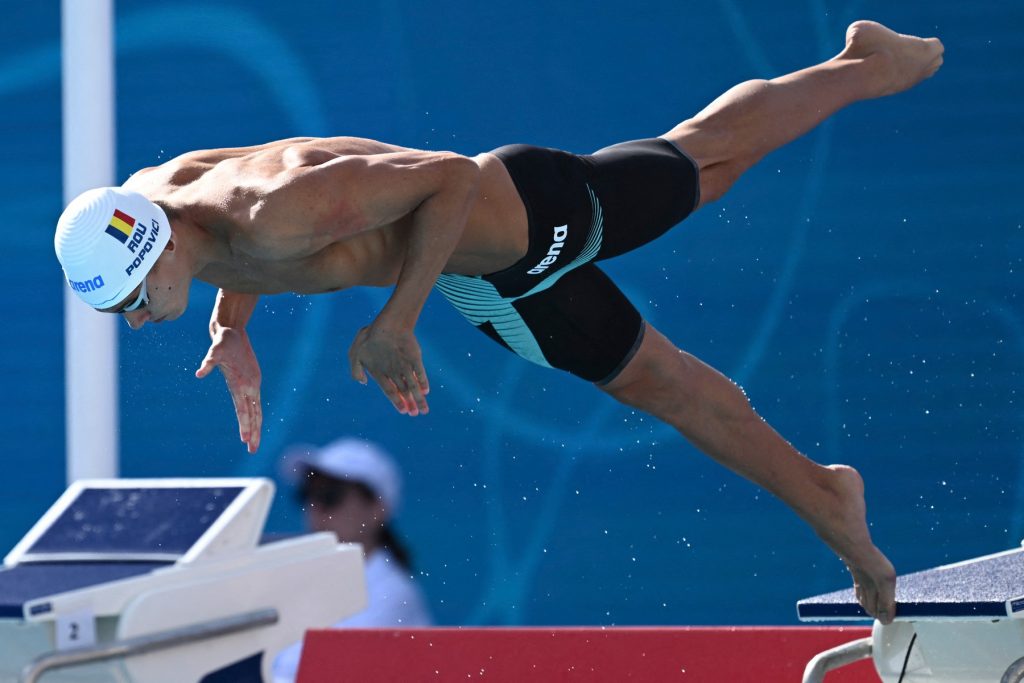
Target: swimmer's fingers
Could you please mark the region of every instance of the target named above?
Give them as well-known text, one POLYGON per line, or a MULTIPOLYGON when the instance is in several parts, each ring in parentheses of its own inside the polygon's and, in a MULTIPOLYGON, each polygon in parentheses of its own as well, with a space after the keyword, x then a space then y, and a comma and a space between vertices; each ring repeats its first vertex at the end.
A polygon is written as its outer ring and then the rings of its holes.
POLYGON ((398 383, 399 388, 403 395, 409 408, 409 414, 414 416, 421 413, 425 414, 429 412, 429 408, 425 396, 424 388, 427 386, 425 380, 425 373, 421 367, 419 371, 404 374, 400 379, 398 383))
POLYGON ((419 414, 420 410, 413 392, 409 390, 409 384, 402 376, 394 377, 386 376, 380 380, 376 380, 378 384, 399 413, 414 416, 419 414))
POLYGON ((409 392, 405 388, 405 381, 400 377, 396 379, 388 378, 387 385, 393 390, 386 392, 400 413, 413 416, 418 414, 418 410, 415 401, 409 392))
POLYGON ((194 375, 200 379, 204 378, 210 374, 217 366, 217 363, 214 359, 214 348, 211 347, 194 375))
POLYGON ((367 374, 361 363, 357 361, 350 361, 350 369, 353 379, 362 384, 367 384, 367 374))
POLYGON ((225 377, 226 383, 233 402, 238 423, 240 440, 246 444, 249 452, 254 453, 257 449, 259 444, 262 421, 262 413, 259 378, 258 374, 243 374, 227 364, 221 364, 221 370, 225 377))
POLYGON ((395 387, 403 402, 403 408, 399 411, 412 416, 429 413, 429 408, 425 396, 424 386, 429 390, 425 380, 425 372, 419 359, 419 349, 414 347, 409 354, 414 358, 399 357, 395 362, 400 369, 391 371, 388 377, 395 387))
POLYGON ((365 369, 359 359, 359 352, 363 343, 364 343, 368 328, 364 327, 358 331, 355 339, 350 347, 348 357, 349 355, 350 370, 351 376, 358 382, 365 385, 367 382, 367 374, 365 369))
POLYGON ((414 336, 410 333, 395 349, 396 358, 393 363, 401 369, 393 379, 405 398, 409 414, 413 416, 429 413, 429 407, 425 397, 429 391, 429 387, 419 345, 414 336))
POLYGON ((258 386, 251 386, 235 388, 231 391, 239 427, 239 433, 241 441, 246 444, 249 453, 255 453, 259 447, 262 423, 262 408, 258 386))
POLYGON ((372 379, 400 413, 405 413, 405 405, 397 386, 385 375, 379 376, 370 365, 373 358, 366 348, 369 336, 369 327, 364 327, 359 330, 349 350, 350 373, 353 379, 364 385, 368 383, 368 379, 372 379))
POLYGON ((399 389, 397 384, 389 377, 383 377, 378 380, 371 372, 370 376, 378 385, 382 391, 398 412, 405 415, 410 411, 405 397, 399 389))
POLYGON ((400 413, 415 416, 429 411, 425 396, 429 389, 422 363, 418 344, 411 332, 398 332, 386 329, 375 329, 371 326, 359 330, 349 352, 350 370, 353 378, 365 384, 368 376, 373 379, 400 413))
POLYGON ((421 392, 425 397, 430 391, 429 381, 425 369, 421 362, 416 374, 416 378, 421 392))
POLYGON ((196 377, 201 379, 207 376, 216 368, 220 368, 233 402, 239 427, 240 439, 246 444, 250 453, 255 452, 259 446, 262 421, 262 412, 260 395, 261 372, 254 352, 244 331, 232 330, 225 330, 216 337, 200 367, 196 372, 196 377))

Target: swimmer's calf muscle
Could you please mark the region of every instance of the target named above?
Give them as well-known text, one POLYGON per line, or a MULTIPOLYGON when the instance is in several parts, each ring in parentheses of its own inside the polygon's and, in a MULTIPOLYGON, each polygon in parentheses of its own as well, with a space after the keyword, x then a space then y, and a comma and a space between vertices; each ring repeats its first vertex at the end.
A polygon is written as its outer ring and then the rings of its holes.
POLYGON ((771 492, 793 509, 846 563, 859 589, 858 597, 868 613, 887 624, 895 616, 895 572, 891 564, 872 542, 867 524, 862 481, 853 469, 840 466, 822 467, 801 454, 754 411, 743 391, 728 378, 693 356, 673 346, 661 333, 649 325, 637 353, 620 375, 602 388, 622 403, 644 410, 676 428, 691 443, 722 465, 771 492))

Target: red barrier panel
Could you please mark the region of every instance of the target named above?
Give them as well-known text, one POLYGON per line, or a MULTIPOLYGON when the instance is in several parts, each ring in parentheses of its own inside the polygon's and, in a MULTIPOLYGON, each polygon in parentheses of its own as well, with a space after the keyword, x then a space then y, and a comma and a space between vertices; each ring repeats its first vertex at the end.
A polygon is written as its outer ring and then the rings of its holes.
MULTIPOLYGON (((624 681, 660 683, 675 681, 719 683, 731 682, 799 683, 807 662, 818 653, 847 642, 869 636, 870 628, 770 627, 667 628, 482 628, 309 630, 296 683, 335 683, 354 680, 363 683, 486 681, 490 683, 558 682, 617 683, 624 681)), ((825 683, 880 683, 870 660, 864 660, 830 673, 825 683)))

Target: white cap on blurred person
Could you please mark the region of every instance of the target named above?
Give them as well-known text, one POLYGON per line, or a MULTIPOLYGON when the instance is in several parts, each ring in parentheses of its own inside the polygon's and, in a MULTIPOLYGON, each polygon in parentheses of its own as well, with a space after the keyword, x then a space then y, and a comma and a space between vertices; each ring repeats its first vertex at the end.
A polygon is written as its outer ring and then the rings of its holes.
POLYGON ((390 515, 394 515, 400 503, 401 478, 399 471, 392 458, 380 447, 370 442, 356 438, 341 438, 322 447, 305 444, 293 446, 286 451, 282 459, 282 475, 293 483, 300 484, 308 469, 341 480, 364 484, 380 499, 390 515))

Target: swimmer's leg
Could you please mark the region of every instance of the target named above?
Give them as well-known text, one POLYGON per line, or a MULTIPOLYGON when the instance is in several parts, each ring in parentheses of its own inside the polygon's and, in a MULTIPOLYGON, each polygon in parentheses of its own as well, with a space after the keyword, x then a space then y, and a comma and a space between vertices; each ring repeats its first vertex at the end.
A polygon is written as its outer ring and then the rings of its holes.
POLYGON ((790 506, 846 564, 852 573, 860 602, 867 612, 885 622, 891 621, 895 610, 895 572, 893 566, 872 543, 867 525, 862 479, 854 469, 842 465, 821 466, 802 455, 755 413, 742 390, 724 376, 691 355, 678 349, 649 324, 639 350, 619 375, 602 389, 624 404, 646 411, 677 429, 689 441, 724 466, 768 490, 790 506))
POLYGON ((671 140, 694 158, 701 169, 701 205, 720 198, 741 174, 767 154, 804 134, 840 109, 857 101, 900 92, 931 76, 942 64, 943 45, 937 38, 924 39, 898 34, 875 22, 859 21, 847 28, 845 49, 834 58, 820 64, 770 80, 751 80, 733 87, 692 118, 683 122, 661 137, 671 140))

